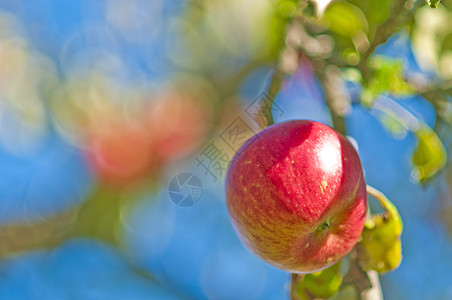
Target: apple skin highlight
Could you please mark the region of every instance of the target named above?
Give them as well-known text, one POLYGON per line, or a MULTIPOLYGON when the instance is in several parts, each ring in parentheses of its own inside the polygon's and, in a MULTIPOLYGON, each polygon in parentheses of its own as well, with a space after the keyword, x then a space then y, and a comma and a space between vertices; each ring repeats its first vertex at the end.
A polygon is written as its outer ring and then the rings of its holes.
POLYGON ((324 124, 303 120, 296 120, 275 124, 265 129, 247 141, 236 154, 229 167, 226 179, 226 203, 233 225, 241 240, 251 252, 275 267, 293 273, 310 273, 324 269, 340 260, 351 250, 358 240, 362 232, 367 213, 367 200, 366 185, 359 156, 350 142, 343 136, 324 124))

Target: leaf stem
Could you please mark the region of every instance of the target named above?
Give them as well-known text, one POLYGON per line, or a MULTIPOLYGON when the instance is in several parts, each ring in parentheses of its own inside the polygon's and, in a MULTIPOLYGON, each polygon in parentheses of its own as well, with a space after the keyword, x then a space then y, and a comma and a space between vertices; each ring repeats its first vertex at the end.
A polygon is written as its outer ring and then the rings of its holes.
MULTIPOLYGON (((379 201, 380 206, 388 213, 390 217, 399 220, 400 216, 397 209, 393 203, 380 191, 373 187, 367 184, 366 189, 367 193, 379 201)), ((400 229, 401 231, 401 226, 400 229)))

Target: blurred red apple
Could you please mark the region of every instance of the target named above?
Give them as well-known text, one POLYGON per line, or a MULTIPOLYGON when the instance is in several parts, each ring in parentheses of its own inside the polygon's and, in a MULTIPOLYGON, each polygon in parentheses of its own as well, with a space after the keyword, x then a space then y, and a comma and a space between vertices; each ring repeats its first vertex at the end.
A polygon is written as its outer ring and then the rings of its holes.
POLYGON ((235 228, 244 244, 259 257, 278 268, 294 273, 310 273, 324 269, 340 260, 351 250, 358 240, 363 229, 367 211, 366 185, 360 160, 353 146, 346 138, 329 127, 320 123, 303 120, 295 120, 272 125, 246 142, 238 152, 229 166, 226 181, 226 198, 228 210, 235 228))
POLYGON ((121 186, 133 183, 144 178, 149 175, 154 168, 156 164, 153 151, 153 142, 150 132, 137 124, 130 124, 118 121, 111 123, 107 128, 103 128, 89 132, 86 137, 85 146, 87 148, 86 157, 90 166, 98 178, 103 182, 112 185, 121 186))
POLYGON ((150 104, 148 117, 149 121, 150 129, 154 134, 155 148, 159 160, 166 162, 179 159, 190 154, 200 146, 207 132, 211 116, 206 103, 193 98, 192 96, 183 94, 176 91, 172 91, 159 95, 156 101, 151 101, 150 104))
POLYGON ((130 111, 129 115, 124 115, 122 109, 115 107, 105 109, 106 113, 97 115, 86 127, 84 131, 84 146, 88 163, 99 180, 110 185, 121 186, 140 181, 150 175, 154 171, 168 163, 184 157, 192 153, 202 143, 210 124, 211 114, 207 104, 188 95, 184 95, 174 89, 157 95, 153 95, 153 100, 148 103, 146 108, 140 107, 130 111))

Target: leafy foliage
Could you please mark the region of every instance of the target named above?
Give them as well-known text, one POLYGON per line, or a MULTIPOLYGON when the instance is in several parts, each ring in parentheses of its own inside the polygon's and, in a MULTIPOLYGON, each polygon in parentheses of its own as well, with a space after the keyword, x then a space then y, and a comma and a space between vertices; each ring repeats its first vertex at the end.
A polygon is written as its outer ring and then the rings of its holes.
POLYGON ((416 167, 414 171, 416 179, 422 182, 429 180, 441 170, 446 165, 447 156, 445 148, 438 136, 432 129, 425 125, 422 125, 415 133, 418 139, 418 145, 413 156, 413 162, 416 167))
POLYGON ((300 300, 308 300, 314 298, 328 298, 332 297, 339 291, 345 274, 346 265, 344 269, 345 261, 341 261, 324 270, 317 272, 305 275, 295 288, 295 291, 300 300))
POLYGON ((411 86, 404 80, 403 71, 404 65, 399 61, 385 58, 381 56, 376 56, 371 59, 369 64, 371 72, 373 72, 371 79, 367 84, 363 92, 361 102, 369 108, 379 95, 385 94, 400 95, 400 96, 413 93, 411 86))
POLYGON ((362 236, 362 240, 357 244, 358 259, 363 269, 368 271, 372 269, 382 273, 393 270, 399 266, 402 260, 402 248, 400 239, 403 227, 401 218, 396 207, 382 194, 370 187, 368 188, 386 212, 370 216, 366 221, 362 236))

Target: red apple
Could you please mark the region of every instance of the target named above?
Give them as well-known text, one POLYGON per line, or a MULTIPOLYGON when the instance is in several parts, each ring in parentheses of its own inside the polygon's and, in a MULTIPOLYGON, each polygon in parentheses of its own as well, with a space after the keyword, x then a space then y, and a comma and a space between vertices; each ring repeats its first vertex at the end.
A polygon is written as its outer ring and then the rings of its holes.
POLYGON ((227 207, 234 226, 243 243, 260 258, 278 268, 294 273, 310 273, 324 269, 340 260, 351 250, 358 240, 362 232, 367 212, 367 202, 366 185, 359 156, 350 142, 343 136, 327 126, 313 121, 295 120, 272 125, 248 140, 236 154, 229 167, 226 180, 226 195, 227 207))

